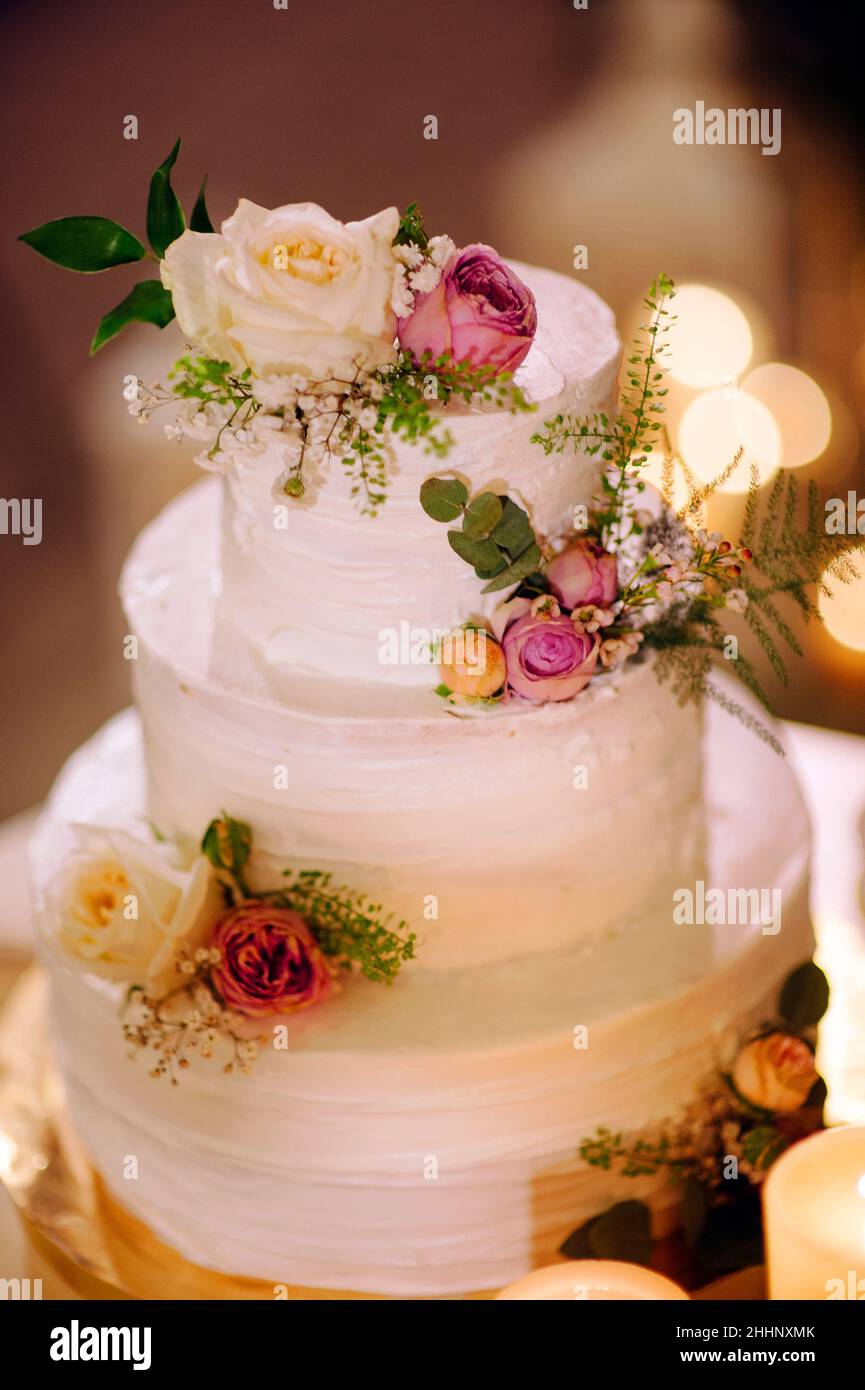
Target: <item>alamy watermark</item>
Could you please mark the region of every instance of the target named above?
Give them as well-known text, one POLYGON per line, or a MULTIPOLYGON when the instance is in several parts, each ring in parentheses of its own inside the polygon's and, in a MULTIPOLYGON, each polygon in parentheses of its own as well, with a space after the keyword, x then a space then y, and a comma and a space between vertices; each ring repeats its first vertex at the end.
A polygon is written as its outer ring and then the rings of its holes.
POLYGON ((781 151, 781 108, 731 108, 726 110, 714 107, 706 108, 704 101, 696 101, 694 110, 680 107, 673 112, 673 141, 679 145, 724 145, 743 144, 760 145, 764 156, 775 156, 781 151))
POLYGON ((743 925, 761 928, 762 935, 776 935, 781 930, 782 896, 780 889, 754 888, 707 888, 703 880, 698 880, 693 888, 677 888, 673 894, 673 920, 676 925, 743 925))
POLYGON ((42 498, 17 498, 0 498, 0 535, 15 535, 21 537, 24 545, 37 545, 41 543, 43 533, 42 528, 42 498))
POLYGON ((487 635, 485 630, 473 627, 453 629, 430 629, 415 627, 404 619, 397 628, 383 628, 378 635, 378 660, 381 665, 415 665, 438 664, 465 667, 480 675, 486 670, 486 647, 487 635))
POLYGON ((851 535, 865 535, 865 497, 859 498, 854 490, 849 490, 845 499, 839 497, 827 499, 825 503, 826 518, 825 523, 825 530, 828 535, 846 534, 851 535))

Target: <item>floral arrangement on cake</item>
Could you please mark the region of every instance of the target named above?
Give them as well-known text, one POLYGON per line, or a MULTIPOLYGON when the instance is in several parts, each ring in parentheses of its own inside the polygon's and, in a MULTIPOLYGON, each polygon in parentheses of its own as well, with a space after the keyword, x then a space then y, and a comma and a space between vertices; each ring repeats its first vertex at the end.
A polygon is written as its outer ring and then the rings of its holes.
POLYGON ((603 458, 602 492, 592 507, 575 508, 574 535, 538 537, 525 510, 509 495, 488 491, 471 496, 460 477, 427 478, 420 488, 420 505, 433 520, 448 524, 449 547, 484 581, 481 594, 510 591, 488 617, 468 621, 476 640, 449 649, 437 691, 450 705, 487 705, 502 701, 544 703, 571 700, 603 674, 654 649, 656 677, 670 682, 679 701, 714 699, 782 752, 774 733, 711 679, 721 657, 771 714, 773 706, 751 662, 731 643, 724 613, 742 614, 781 682, 788 681, 782 648, 801 656, 801 648, 777 601, 788 597, 807 621, 821 616, 808 590, 825 587, 825 574, 843 583, 856 578, 849 554, 865 545, 861 536, 827 534, 824 508, 815 483, 808 483, 806 521, 800 523, 800 487, 793 474, 780 472, 767 496, 761 497, 759 472, 753 464, 742 527, 735 539, 707 530, 706 502, 743 462, 741 449, 715 480, 700 485, 683 461, 673 456, 663 430, 665 389, 660 361, 666 349, 675 284, 660 274, 643 301, 647 316, 625 365, 626 383, 616 418, 555 416, 532 437, 547 454, 571 448, 603 458), (658 444, 663 449, 663 488, 659 499, 641 475, 658 444), (676 468, 684 473, 689 497, 676 509, 672 500, 676 468))
POLYGON ((142 840, 118 830, 82 825, 74 827, 78 845, 48 892, 53 946, 69 965, 126 987, 121 1026, 133 1053, 143 1050, 153 1058, 151 1076, 169 1076, 174 1085, 193 1057, 222 1059, 224 1072, 247 1072, 269 1032, 275 1047, 288 1045, 287 1017, 333 997, 340 987, 340 976, 355 967, 370 981, 392 983, 404 962, 414 957, 415 936, 354 889, 334 888, 329 875, 317 870, 285 871, 278 889, 254 889, 247 880, 253 838, 249 826, 224 815, 209 824, 198 853, 191 857, 163 839, 142 840))
MULTIPOLYGON (((681 1188, 683 1233, 699 1271, 716 1274, 763 1261, 760 1188, 772 1164, 786 1149, 824 1126, 825 1084, 816 1069, 814 1051, 817 1025, 828 1007, 830 987, 822 970, 809 960, 790 973, 781 990, 776 1015, 735 1042, 696 1096, 677 1115, 639 1134, 626 1135, 601 1128, 580 1144, 580 1156, 587 1165, 632 1178, 665 1174, 681 1188)), ((651 1263, 650 1209, 641 1201, 627 1200, 603 1212, 571 1234, 560 1249, 572 1259, 587 1255, 651 1263)))
POLYGON ((351 476, 351 489, 363 512, 374 516, 384 500, 391 439, 399 436, 443 458, 452 444, 442 409, 452 400, 519 411, 531 408, 512 376, 531 346, 538 321, 533 293, 491 247, 477 243, 458 249, 447 235, 428 237, 415 202, 401 215, 392 207, 359 222, 342 223, 314 203, 296 203, 268 211, 244 199, 216 233, 206 207, 204 180, 188 223, 170 180, 180 148, 180 139, 151 178, 146 221, 148 246, 114 220, 90 216, 61 218, 28 231, 20 238, 49 260, 85 274, 147 259, 159 265, 160 279, 145 279, 101 319, 90 347, 95 353, 131 322, 149 322, 162 329, 175 318, 195 351, 178 359, 165 385, 128 378, 124 388, 131 412, 144 423, 160 405, 182 405, 165 430, 172 439, 187 435, 207 445, 196 461, 209 468, 225 466, 229 450, 257 453, 276 445, 284 452, 283 493, 296 499, 304 495, 304 472, 338 460, 351 476))

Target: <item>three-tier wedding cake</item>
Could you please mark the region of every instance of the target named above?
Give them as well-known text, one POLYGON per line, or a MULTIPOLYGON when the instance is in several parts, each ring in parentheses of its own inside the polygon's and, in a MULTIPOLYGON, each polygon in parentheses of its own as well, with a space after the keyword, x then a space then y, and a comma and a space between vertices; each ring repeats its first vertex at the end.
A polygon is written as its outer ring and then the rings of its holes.
POLYGON ((610 309, 576 279, 501 260, 489 248, 427 238, 415 209, 343 225, 308 203, 268 212, 244 202, 218 235, 200 222, 162 247, 164 293, 198 356, 183 358, 166 393, 134 382, 131 408, 145 417, 170 396, 181 407, 168 432, 198 437, 210 475, 176 499, 138 538, 120 580, 137 708, 117 716, 68 762, 43 815, 32 851, 44 960, 51 979, 51 1034, 73 1123, 111 1194, 188 1259, 209 1268, 302 1286, 408 1296, 494 1289, 547 1260, 570 1230, 623 1195, 658 1189, 661 1176, 633 1180, 584 1160, 580 1145, 599 1128, 632 1135, 678 1114, 717 1068, 724 1043, 772 1014, 780 983, 809 953, 806 817, 782 758, 722 710, 677 698, 659 635, 693 601, 736 605, 749 552, 688 528, 638 477, 658 366, 650 348, 665 292, 651 295, 649 351, 626 368, 644 418, 615 413, 620 346, 610 309), (729 892, 772 892, 772 912, 719 919, 693 906, 707 885, 729 892))

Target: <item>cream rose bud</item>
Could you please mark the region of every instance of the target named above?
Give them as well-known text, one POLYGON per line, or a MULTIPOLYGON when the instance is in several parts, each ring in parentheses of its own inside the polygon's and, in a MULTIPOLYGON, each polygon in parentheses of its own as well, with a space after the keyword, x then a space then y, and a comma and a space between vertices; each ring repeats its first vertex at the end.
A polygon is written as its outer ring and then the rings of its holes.
POLYGON ((350 378, 358 368, 371 370, 394 359, 396 323, 390 304, 395 263, 393 240, 400 220, 394 207, 359 222, 343 224, 312 202, 289 205, 269 211, 243 199, 218 234, 186 231, 168 247, 161 268, 163 283, 171 292, 178 323, 188 339, 208 355, 259 376, 277 372, 298 372, 316 382, 350 378))
POLYGON ((798 1037, 780 1032, 774 1032, 750 1042, 740 1051, 734 1065, 732 1075, 733 1084, 741 1097, 752 1105, 778 1113, 789 1113, 799 1109, 805 1102, 818 1076, 814 1063, 813 1053, 806 1043, 798 1037))
POLYGON ((120 831, 81 826, 75 828, 79 850, 69 858, 46 893, 51 944, 72 964, 108 980, 146 985, 157 989, 171 982, 174 972, 174 954, 180 944, 196 947, 206 938, 223 906, 222 894, 208 861, 200 855, 188 869, 179 866, 170 850, 138 840, 120 831))

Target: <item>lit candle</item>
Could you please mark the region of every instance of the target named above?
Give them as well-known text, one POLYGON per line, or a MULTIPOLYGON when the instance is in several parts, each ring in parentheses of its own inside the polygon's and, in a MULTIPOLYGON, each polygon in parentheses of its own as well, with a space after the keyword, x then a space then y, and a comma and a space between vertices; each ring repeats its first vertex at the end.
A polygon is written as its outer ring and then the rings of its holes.
POLYGON ((771 1299, 821 1300, 865 1298, 865 1127, 841 1126, 818 1133, 793 1145, 773 1164, 764 1186, 763 1205, 767 1253, 769 1295, 771 1299))
POLYGON ((642 1266, 618 1261, 586 1260, 561 1263, 538 1270, 505 1288, 496 1298, 503 1300, 559 1300, 582 1301, 615 1300, 687 1300, 689 1295, 672 1281, 642 1266))

